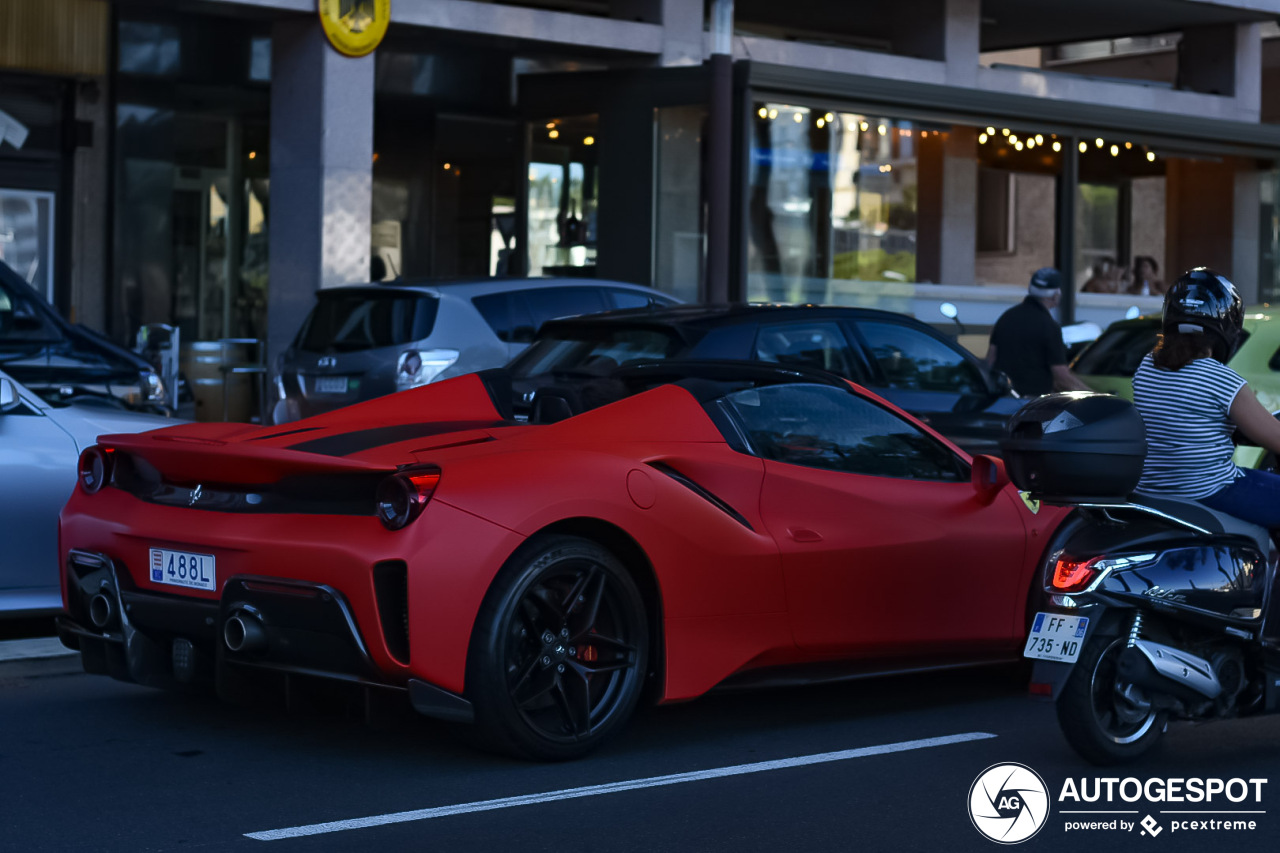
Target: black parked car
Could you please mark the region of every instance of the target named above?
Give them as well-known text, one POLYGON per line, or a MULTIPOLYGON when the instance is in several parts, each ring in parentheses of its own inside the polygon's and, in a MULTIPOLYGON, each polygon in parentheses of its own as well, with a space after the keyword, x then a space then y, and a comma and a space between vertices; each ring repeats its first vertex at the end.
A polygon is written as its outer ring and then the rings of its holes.
POLYGON ((531 417, 536 403, 543 403, 533 420, 552 420, 597 403, 592 396, 608 397, 607 378, 618 367, 665 360, 755 360, 823 369, 851 379, 920 418, 972 454, 996 454, 1006 420, 1024 402, 1012 396, 1004 375, 994 375, 971 352, 926 324, 904 315, 871 309, 812 306, 745 305, 686 305, 654 309, 616 311, 585 317, 551 321, 542 326, 532 345, 509 364, 517 417, 531 417))
POLYGON ((0 368, 37 395, 52 403, 95 397, 107 403, 141 411, 164 412, 171 408, 168 393, 155 370, 146 360, 85 327, 67 322, 42 296, 6 264, 0 260, 0 368))

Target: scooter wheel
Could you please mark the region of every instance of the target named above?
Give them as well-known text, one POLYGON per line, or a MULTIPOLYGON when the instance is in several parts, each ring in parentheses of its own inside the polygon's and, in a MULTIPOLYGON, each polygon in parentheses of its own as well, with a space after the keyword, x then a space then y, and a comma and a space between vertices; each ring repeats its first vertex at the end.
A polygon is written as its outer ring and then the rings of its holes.
POLYGON ((1085 646, 1057 702, 1057 714, 1060 727, 1069 744, 1086 760, 1096 765, 1108 766, 1133 761, 1153 749, 1160 740, 1165 729, 1166 713, 1155 710, 1141 689, 1118 678, 1117 660, 1125 647, 1125 638, 1113 636, 1094 636, 1085 646))

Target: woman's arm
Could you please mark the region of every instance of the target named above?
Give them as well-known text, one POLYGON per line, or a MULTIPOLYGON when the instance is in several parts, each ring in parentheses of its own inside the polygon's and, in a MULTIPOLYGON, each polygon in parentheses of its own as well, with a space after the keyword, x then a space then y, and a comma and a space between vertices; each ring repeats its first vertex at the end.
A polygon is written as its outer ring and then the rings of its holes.
POLYGON ((1240 389, 1229 408, 1229 417, 1249 440, 1280 457, 1280 423, 1265 409, 1247 384, 1240 389))

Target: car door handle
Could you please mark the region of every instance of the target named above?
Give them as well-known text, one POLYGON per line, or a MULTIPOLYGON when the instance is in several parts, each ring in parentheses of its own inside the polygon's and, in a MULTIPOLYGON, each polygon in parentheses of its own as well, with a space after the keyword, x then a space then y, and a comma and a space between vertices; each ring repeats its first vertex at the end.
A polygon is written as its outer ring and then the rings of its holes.
POLYGON ((797 542, 818 542, 822 541, 822 536, 815 531, 807 528, 789 528, 788 533, 793 540, 797 542))

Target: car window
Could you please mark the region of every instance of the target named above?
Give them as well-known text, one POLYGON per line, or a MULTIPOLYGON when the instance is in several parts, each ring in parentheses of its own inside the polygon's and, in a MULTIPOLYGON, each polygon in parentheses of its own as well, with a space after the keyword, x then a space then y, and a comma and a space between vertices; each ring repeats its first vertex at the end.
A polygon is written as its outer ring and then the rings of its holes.
POLYGON ((549 320, 559 318, 603 311, 609 308, 598 288, 590 287, 551 287, 526 290, 523 293, 536 329, 549 320))
POLYGON ((1159 331, 1159 323, 1130 325, 1108 329, 1081 353, 1072 366, 1072 370, 1079 375, 1133 377, 1143 358, 1156 347, 1159 331))
POLYGON ((656 299, 653 295, 642 292, 616 288, 604 288, 603 292, 611 303, 611 307, 615 309, 628 309, 643 308, 658 305, 671 304, 667 301, 656 299))
POLYGON ((298 348, 309 352, 347 352, 400 345, 426 338, 432 331, 438 309, 438 299, 430 295, 391 290, 384 292, 358 290, 347 292, 322 293, 299 333, 298 348))
POLYGON ((0 283, 0 343, 46 343, 60 341, 63 335, 48 319, 45 313, 31 298, 0 283))
MULTIPOLYGON (((751 453, 783 463, 874 476, 916 480, 957 481, 968 477, 967 466, 950 449, 899 416, 851 392, 832 386, 796 383, 745 389, 727 395, 707 405, 720 407, 738 425, 751 453)), ((712 415, 718 424, 725 420, 712 415)), ((725 435, 732 445, 734 436, 725 435)))
POLYGON ((858 327, 870 350, 873 358, 889 387, 905 390, 936 391, 962 394, 986 392, 987 387, 980 370, 963 353, 923 331, 898 323, 859 320, 858 327))
POLYGON ((508 291, 473 297, 471 301, 473 305, 500 340, 507 343, 527 343, 532 340, 537 327, 530 315, 521 292, 508 291))
POLYGON ((617 328, 609 326, 564 330, 563 326, 555 332, 541 334, 532 346, 514 360, 508 368, 515 379, 560 371, 583 370, 604 373, 616 367, 662 360, 675 355, 684 345, 675 332, 651 328, 617 328))
POLYGON ((852 377, 848 347, 844 334, 837 322, 811 322, 807 323, 785 323, 761 325, 756 340, 755 359, 773 363, 810 367, 830 371, 846 377, 852 377))

